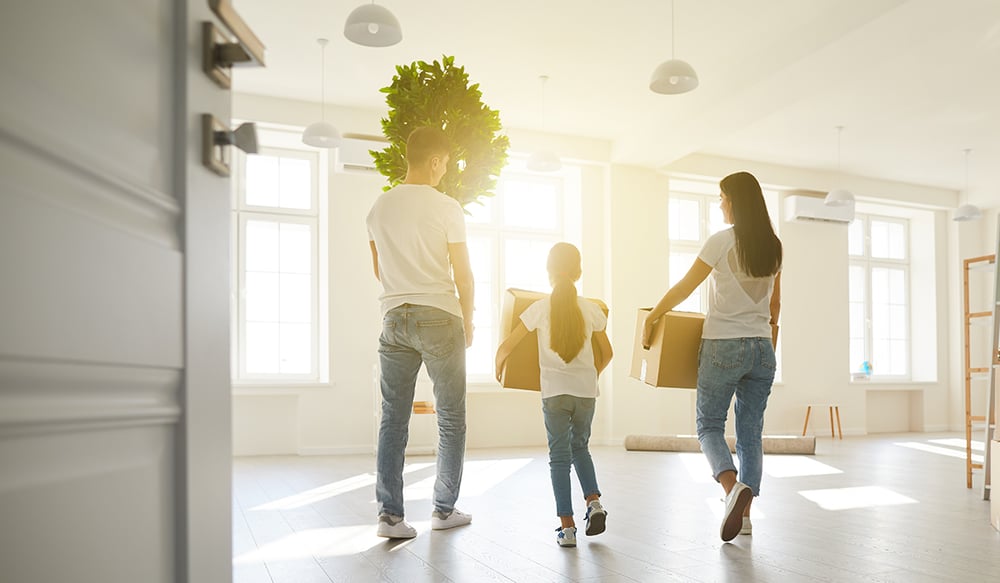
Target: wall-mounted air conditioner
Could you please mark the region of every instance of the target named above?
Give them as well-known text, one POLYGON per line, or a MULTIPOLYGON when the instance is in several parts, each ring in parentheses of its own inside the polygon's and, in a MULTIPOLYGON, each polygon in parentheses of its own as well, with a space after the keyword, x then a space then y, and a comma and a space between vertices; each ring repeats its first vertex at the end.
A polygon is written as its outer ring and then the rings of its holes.
POLYGON ((353 136, 345 135, 337 150, 335 168, 337 172, 351 171, 372 172, 377 172, 370 150, 383 150, 388 145, 387 141, 367 136, 353 136))
POLYGON ((854 218, 855 211, 853 203, 846 206, 828 206, 824 204, 824 198, 804 195, 789 195, 784 198, 785 211, 784 216, 786 221, 813 221, 844 224, 850 223, 854 218))

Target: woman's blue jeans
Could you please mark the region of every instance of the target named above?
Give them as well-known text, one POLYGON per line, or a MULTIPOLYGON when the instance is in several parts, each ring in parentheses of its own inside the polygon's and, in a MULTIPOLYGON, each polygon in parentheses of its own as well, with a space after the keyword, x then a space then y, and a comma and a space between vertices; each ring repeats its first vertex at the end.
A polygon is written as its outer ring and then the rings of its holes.
POLYGON ((764 413, 775 374, 776 360, 770 338, 736 338, 732 339, 703 339, 700 346, 697 394, 697 431, 702 450, 706 456, 716 481, 721 473, 736 470, 725 436, 725 425, 729 408, 735 393, 736 452, 740 463, 739 480, 750 487, 755 496, 759 495, 763 461, 762 438, 764 413))
POLYGON ((433 492, 433 509, 448 515, 453 510, 459 494, 463 471, 466 435, 466 358, 463 318, 433 307, 405 304, 389 311, 383 319, 383 329, 379 342, 381 377, 382 413, 378 439, 376 493, 379 513, 404 517, 403 484, 402 474, 417 375, 423 362, 433 383, 439 436, 436 479, 433 492))
POLYGON ((584 398, 568 395, 559 395, 542 399, 544 419, 548 439, 550 474, 557 510, 557 516, 573 516, 572 495, 570 477, 570 464, 574 467, 585 498, 593 494, 600 494, 597 483, 595 470, 588 444, 591 433, 591 425, 595 412, 596 398, 584 398))

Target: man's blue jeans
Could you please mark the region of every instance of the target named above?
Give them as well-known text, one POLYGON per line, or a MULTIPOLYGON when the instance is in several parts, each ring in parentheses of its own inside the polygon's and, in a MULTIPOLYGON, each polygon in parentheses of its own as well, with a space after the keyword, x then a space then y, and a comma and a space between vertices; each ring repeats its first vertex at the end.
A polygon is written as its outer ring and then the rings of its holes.
POLYGON ((447 514, 452 512, 459 494, 463 471, 466 435, 466 360, 463 318, 433 307, 405 304, 388 311, 383 320, 383 329, 379 342, 379 353, 381 373, 382 414, 378 441, 376 495, 379 513, 404 517, 403 484, 402 474, 417 375, 423 362, 433 383, 439 435, 436 480, 433 493, 434 510, 447 514))
POLYGON ((775 373, 776 361, 770 338, 735 338, 731 339, 703 339, 700 346, 697 391, 697 431, 702 450, 706 456, 716 481, 721 473, 736 470, 724 433, 728 410, 735 393, 736 452, 740 463, 739 480, 751 488, 754 495, 759 495, 763 460, 762 446, 763 418, 775 373))
POLYGON ((557 516, 573 516, 573 511, 570 476, 570 465, 575 468, 584 497, 600 493, 597 482, 595 469, 589 449, 589 441, 596 402, 596 398, 584 398, 568 395, 558 395, 542 399, 544 420, 548 438, 550 475, 556 502, 557 516))

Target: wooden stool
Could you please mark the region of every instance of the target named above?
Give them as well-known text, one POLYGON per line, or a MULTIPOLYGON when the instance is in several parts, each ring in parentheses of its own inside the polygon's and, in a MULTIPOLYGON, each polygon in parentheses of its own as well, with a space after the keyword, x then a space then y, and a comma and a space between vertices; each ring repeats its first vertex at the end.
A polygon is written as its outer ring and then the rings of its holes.
POLYGON ((834 415, 836 412, 836 429, 840 439, 843 439, 839 410, 839 405, 833 404, 811 404, 807 406, 804 426, 802 434, 805 437, 808 426, 811 410, 814 407, 828 407, 830 419, 831 437, 837 437, 834 431, 834 415))

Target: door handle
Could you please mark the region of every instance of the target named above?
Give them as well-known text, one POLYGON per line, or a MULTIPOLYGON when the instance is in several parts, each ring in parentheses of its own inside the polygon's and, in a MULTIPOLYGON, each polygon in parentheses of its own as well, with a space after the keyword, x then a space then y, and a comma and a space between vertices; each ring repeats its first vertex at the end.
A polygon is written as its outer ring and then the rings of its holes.
POLYGON ((264 45, 234 9, 230 0, 210 0, 209 4, 219 19, 236 38, 234 43, 210 22, 203 23, 203 68, 207 75, 221 87, 227 89, 231 87, 231 67, 236 66, 265 66, 264 45))
POLYGON ((202 114, 202 132, 203 164, 214 172, 222 176, 230 176, 231 154, 228 146, 233 145, 248 153, 254 154, 258 152, 258 143, 255 123, 251 122, 244 123, 235 129, 231 130, 211 114, 202 114))

